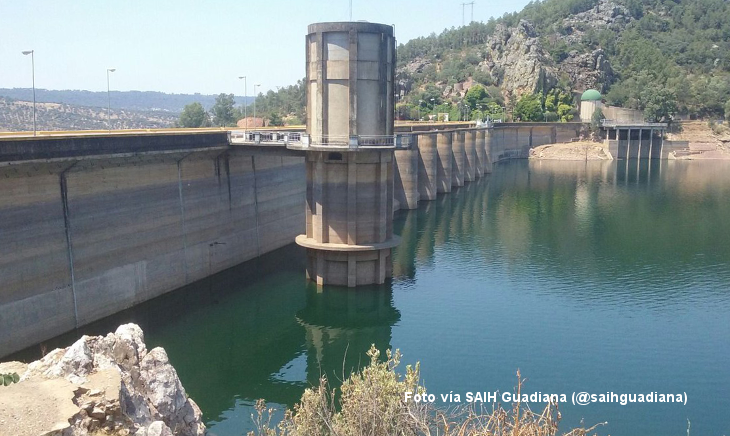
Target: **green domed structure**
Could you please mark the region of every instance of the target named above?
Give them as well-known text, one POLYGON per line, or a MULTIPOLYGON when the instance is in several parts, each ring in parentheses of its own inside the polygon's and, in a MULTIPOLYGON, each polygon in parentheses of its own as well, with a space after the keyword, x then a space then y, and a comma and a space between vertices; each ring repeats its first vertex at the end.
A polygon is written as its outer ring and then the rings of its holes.
POLYGON ((600 92, 594 89, 589 89, 584 92, 581 97, 581 101, 600 101, 602 98, 600 92))

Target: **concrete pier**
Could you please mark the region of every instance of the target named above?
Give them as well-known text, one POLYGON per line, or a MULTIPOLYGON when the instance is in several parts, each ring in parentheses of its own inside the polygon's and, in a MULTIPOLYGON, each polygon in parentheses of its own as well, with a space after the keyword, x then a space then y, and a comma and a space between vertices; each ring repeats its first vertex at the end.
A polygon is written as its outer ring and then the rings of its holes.
POLYGON ((306 233, 295 238, 298 244, 307 248, 307 276, 319 285, 355 286, 382 282, 393 274, 389 250, 398 243, 398 238, 394 237, 392 228, 393 170, 393 150, 370 150, 353 152, 307 151, 306 233))
POLYGON ((484 157, 483 155, 484 151, 483 146, 483 138, 480 142, 479 133, 480 132, 476 131, 474 132, 475 138, 475 178, 478 179, 482 177, 484 169, 483 166, 483 161, 484 157))
POLYGON ((416 209, 420 197, 419 190, 419 149, 415 143, 418 141, 418 135, 409 135, 411 144, 413 144, 411 148, 395 150, 394 154, 396 163, 394 198, 394 202, 398 202, 398 208, 403 209, 416 209))
POLYGON ((465 137, 465 132, 461 130, 453 132, 452 137, 452 187, 459 187, 464 186, 466 168, 465 137))
POLYGON ((486 129, 477 130, 477 150, 478 170, 478 175, 482 177, 489 172, 488 167, 488 161, 486 149, 486 129))
POLYGON ((452 184, 452 165, 453 161, 452 140, 452 132, 439 132, 437 135, 437 152, 438 156, 437 171, 437 193, 447 193, 451 192, 452 184))
POLYGON ((435 200, 437 193, 438 167, 437 133, 418 134, 418 188, 421 200, 435 200))
POLYGON ((468 130, 464 132, 465 136, 464 142, 465 158, 465 165, 464 178, 465 182, 470 182, 476 180, 476 168, 477 164, 476 149, 476 132, 473 130, 468 130))

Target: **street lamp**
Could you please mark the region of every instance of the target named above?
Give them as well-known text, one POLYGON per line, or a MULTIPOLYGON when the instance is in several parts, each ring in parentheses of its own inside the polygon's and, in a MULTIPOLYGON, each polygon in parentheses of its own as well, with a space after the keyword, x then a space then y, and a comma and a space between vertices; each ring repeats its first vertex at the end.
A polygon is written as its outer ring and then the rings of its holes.
POLYGON ((22 55, 31 55, 32 63, 32 78, 33 100, 33 131, 35 137, 37 133, 36 122, 36 98, 35 94, 34 73, 34 50, 30 50, 26 51, 22 51, 22 55))
POLYGON ((438 121, 436 115, 435 98, 431 98, 430 100, 433 108, 434 120, 434 121, 438 121))
POLYGON ((108 121, 108 129, 109 133, 111 131, 110 114, 110 73, 116 72, 116 68, 109 68, 105 71, 107 71, 107 83, 108 105, 107 115, 108 121))
POLYGON ((276 86, 277 91, 276 98, 276 102, 279 107, 277 109, 278 112, 283 112, 283 105, 281 101, 281 97, 280 92, 281 86, 276 86))
POLYGON ((419 100, 418 111, 418 117, 417 121, 420 121, 421 119, 420 113, 420 109, 423 103, 423 100, 419 100))
POLYGON ((239 79, 243 79, 244 81, 244 113, 245 125, 245 129, 246 131, 248 126, 247 113, 247 89, 246 76, 239 76, 239 79))
POLYGON ((256 88, 261 86, 261 84, 254 84, 254 127, 257 127, 256 108, 256 103, 257 97, 256 88))

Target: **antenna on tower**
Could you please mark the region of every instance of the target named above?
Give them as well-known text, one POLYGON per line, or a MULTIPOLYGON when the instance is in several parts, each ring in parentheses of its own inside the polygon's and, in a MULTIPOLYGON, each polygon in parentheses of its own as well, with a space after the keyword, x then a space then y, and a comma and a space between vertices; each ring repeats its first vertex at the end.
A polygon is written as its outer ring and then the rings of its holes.
POLYGON ((465 26, 465 6, 467 5, 471 5, 471 19, 470 23, 474 21, 473 18, 473 13, 474 1, 472 1, 468 3, 462 3, 462 26, 465 26))

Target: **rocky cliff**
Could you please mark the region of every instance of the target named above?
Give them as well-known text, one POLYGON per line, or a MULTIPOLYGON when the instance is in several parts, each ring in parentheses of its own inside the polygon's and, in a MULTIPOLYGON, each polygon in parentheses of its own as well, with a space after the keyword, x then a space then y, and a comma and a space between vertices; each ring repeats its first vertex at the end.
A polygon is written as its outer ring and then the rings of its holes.
POLYGON ((146 349, 142 330, 136 324, 126 324, 106 336, 84 336, 68 348, 54 350, 41 359, 28 365, 16 362, 0 364, 0 373, 16 372, 21 376, 19 383, 0 388, 0 435, 25 436, 83 436, 104 434, 146 436, 202 436, 205 432, 201 411, 193 400, 189 398, 163 348, 146 349))
POLYGON ((502 88, 504 94, 520 96, 526 93, 530 94, 542 89, 550 89, 557 83, 558 73, 555 67, 551 65, 549 53, 544 49, 532 24, 522 19, 516 27, 508 28, 503 25, 498 25, 494 33, 489 39, 486 45, 485 55, 486 59, 480 66, 490 71, 497 69, 503 71, 502 88))
POLYGON ((497 20, 494 30, 475 24, 459 33, 459 29, 419 41, 422 46, 406 51, 396 75, 397 89, 402 97, 429 84, 438 86, 447 98, 462 97, 472 84, 480 82, 484 85, 495 85, 500 88, 505 101, 552 88, 559 84, 561 88, 569 88, 577 92, 592 88, 606 93, 617 78, 608 53, 594 41, 600 32, 602 38, 615 41, 634 19, 624 5, 613 0, 598 0, 592 8, 559 20, 539 30, 531 20, 521 18, 513 26, 497 20), (478 58, 478 63, 470 65, 470 59, 478 58), (411 58, 409 52, 419 53, 411 58))

